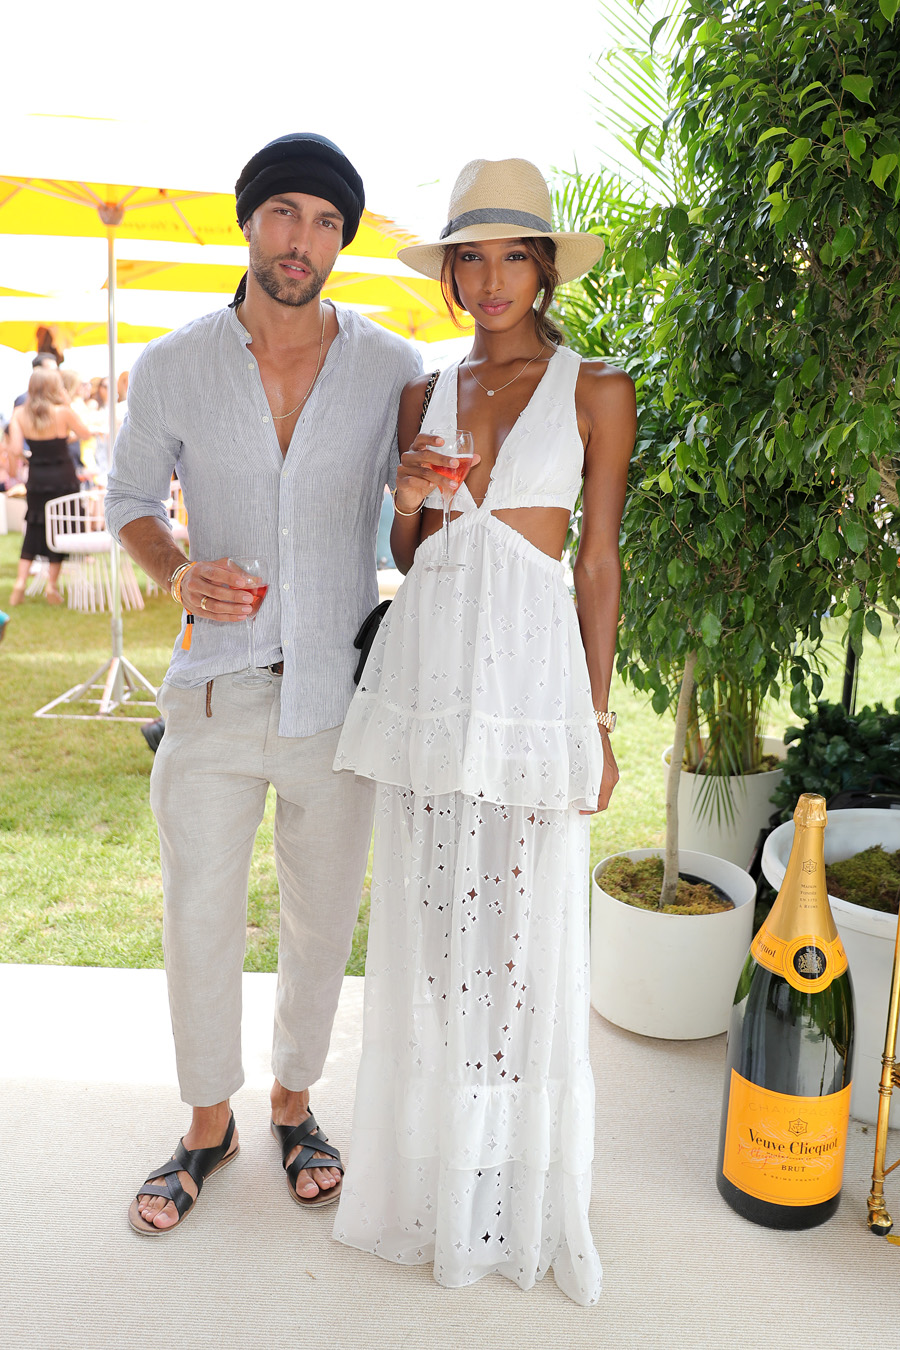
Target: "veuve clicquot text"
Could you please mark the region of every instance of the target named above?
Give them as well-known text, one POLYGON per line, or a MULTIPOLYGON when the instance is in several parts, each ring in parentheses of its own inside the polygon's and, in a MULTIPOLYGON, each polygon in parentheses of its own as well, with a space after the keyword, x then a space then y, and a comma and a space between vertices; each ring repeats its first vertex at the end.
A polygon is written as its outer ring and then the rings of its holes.
POLYGON ((824 860, 825 800, 818 795, 803 794, 794 813, 795 834, 787 870, 772 911, 754 939, 737 987, 729 1029, 717 1179, 718 1190, 731 1207, 746 1219, 772 1228, 799 1229, 821 1224, 836 1211, 840 1198, 850 1106, 854 1013, 852 985, 846 957, 828 902, 824 860))

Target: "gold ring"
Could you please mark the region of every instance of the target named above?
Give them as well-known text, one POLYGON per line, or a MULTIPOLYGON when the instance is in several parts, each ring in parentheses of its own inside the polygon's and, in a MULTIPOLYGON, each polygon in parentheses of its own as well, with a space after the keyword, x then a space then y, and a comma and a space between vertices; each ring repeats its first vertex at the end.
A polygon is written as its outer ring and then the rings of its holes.
POLYGON ((201 601, 201 610, 206 611, 208 597, 204 596, 201 601))

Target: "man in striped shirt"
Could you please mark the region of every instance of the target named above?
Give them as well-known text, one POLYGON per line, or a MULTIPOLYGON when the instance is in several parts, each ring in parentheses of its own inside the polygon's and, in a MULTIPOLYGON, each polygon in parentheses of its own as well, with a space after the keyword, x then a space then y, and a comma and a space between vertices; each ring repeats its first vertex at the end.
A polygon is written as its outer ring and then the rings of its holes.
POLYGON ((354 633, 377 600, 374 540, 384 485, 394 481, 399 393, 422 366, 410 345, 355 313, 320 299, 338 252, 355 236, 364 203, 363 184, 347 158, 326 138, 304 133, 273 141, 249 161, 236 185, 238 220, 249 246, 249 269, 233 304, 151 344, 132 371, 127 418, 118 439, 105 508, 110 528, 133 558, 183 605, 184 621, 158 701, 167 723, 151 776, 151 801, 159 826, 164 896, 164 943, 180 1088, 194 1114, 172 1161, 151 1173, 128 1213, 135 1231, 157 1235, 177 1225, 193 1206, 205 1177, 234 1158, 239 1148, 229 1099, 243 1081, 240 1051, 241 985, 250 856, 270 783, 276 790, 275 839, 281 918, 273 1058, 272 1127, 282 1146, 290 1193, 300 1205, 336 1200, 341 1176, 340 1156, 318 1128, 309 1108, 309 1088, 321 1075, 356 917, 372 823, 372 785, 331 768, 339 732, 353 689, 354 633), (255 623, 255 660, 269 678, 262 688, 243 687, 235 678, 247 664, 247 625, 252 597, 243 574, 227 560, 241 554, 265 558, 269 586, 255 623), (164 504, 175 471, 183 490, 191 541, 190 566, 173 540, 164 504))

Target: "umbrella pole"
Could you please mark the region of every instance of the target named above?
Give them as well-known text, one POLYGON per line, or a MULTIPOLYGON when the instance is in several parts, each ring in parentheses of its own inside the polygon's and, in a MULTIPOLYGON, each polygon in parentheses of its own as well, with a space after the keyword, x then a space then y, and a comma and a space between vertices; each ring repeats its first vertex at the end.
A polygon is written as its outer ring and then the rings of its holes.
MULTIPOLYGON (((112 648, 112 666, 99 710, 101 714, 108 712, 110 707, 123 703, 124 690, 122 669, 123 641, 119 546, 114 539, 110 556, 112 584, 111 644, 112 648)), ((116 350, 117 332, 115 308, 116 275, 114 229, 110 226, 107 231, 108 259, 108 375, 109 387, 108 407, 109 417, 108 462, 111 469, 116 434, 117 387, 116 378, 116 350)))

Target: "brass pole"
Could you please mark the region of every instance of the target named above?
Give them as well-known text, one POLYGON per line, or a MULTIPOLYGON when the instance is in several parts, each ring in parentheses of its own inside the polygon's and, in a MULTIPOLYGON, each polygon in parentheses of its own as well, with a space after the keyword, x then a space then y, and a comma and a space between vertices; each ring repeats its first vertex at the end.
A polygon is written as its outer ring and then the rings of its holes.
POLYGON ((898 1163, 885 1169, 885 1157, 887 1142, 891 1093, 894 1086, 900 1086, 896 1066, 896 1046, 900 1013, 900 917, 895 944, 892 979, 879 1093, 872 1189, 868 1198, 868 1228, 876 1235, 886 1236, 892 1228, 892 1219, 887 1210, 884 1198, 884 1178, 898 1163))

